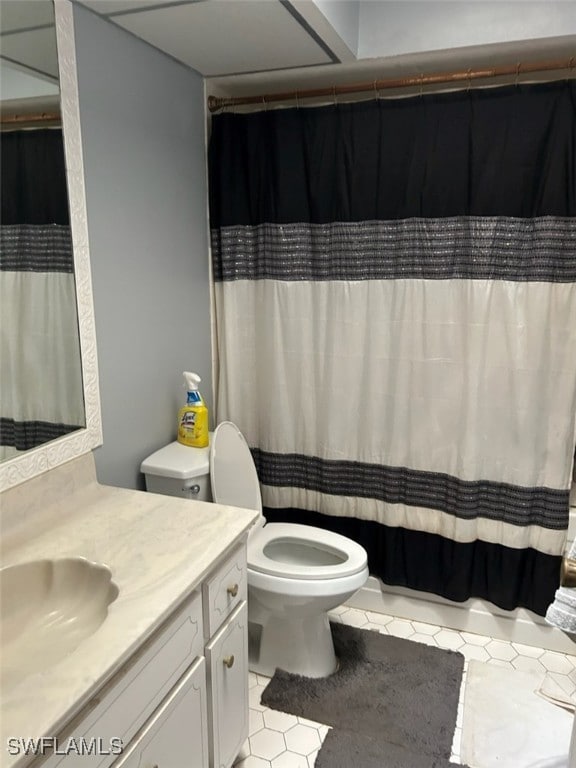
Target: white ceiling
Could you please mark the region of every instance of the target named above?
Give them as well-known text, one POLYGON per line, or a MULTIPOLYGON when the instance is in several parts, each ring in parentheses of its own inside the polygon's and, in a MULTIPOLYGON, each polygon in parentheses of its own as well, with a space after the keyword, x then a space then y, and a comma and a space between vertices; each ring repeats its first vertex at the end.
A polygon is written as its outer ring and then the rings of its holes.
POLYGON ((2 34, 16 30, 47 25, 52 25, 54 22, 54 14, 52 5, 44 0, 27 0, 27 2, 22 2, 22 0, 3 0, 0 4, 0 21, 2 34))
POLYGON ((52 3, 42 0, 0 0, 0 52, 3 60, 14 66, 31 70, 30 74, 49 81, 57 82, 58 74, 56 39, 54 25, 54 13, 52 3))
POLYGON ((206 76, 227 75, 326 64, 336 60, 324 42, 315 35, 290 3, 272 0, 118 0, 82 0, 82 4, 206 76))
POLYGON ((576 49, 576 18, 570 14, 576 0, 350 0, 72 0, 85 6, 199 72, 207 78, 208 91, 216 95, 268 92, 272 88, 277 90, 322 86, 439 71, 454 68, 486 67, 539 59, 571 57, 576 49), (357 45, 349 47, 344 29, 339 26, 346 14, 356 14, 362 30, 356 29, 357 45), (554 21, 547 29, 539 21, 522 24, 523 17, 536 9, 541 16, 551 15, 554 21), (371 36, 382 44, 370 47, 357 58, 361 36, 364 43, 371 36))
MULTIPOLYGON (((277 70, 327 64, 351 54, 334 31, 320 37, 289 0, 74 0, 114 24, 119 26, 207 77, 277 70), (338 55, 331 50, 331 44, 338 50, 338 55)), ((57 78, 57 61, 52 2, 48 0, 0 0, 1 54, 4 66, 15 64, 41 77, 57 78)), ((311 0, 305 0, 304 5, 309 6, 325 24, 325 20, 311 0)))
MULTIPOLYGON (((448 49, 436 44, 435 50, 411 52, 409 45, 405 54, 358 60, 320 8, 326 1, 314 0, 73 0, 199 72, 207 78, 207 92, 216 95, 242 95, 357 82, 479 66, 496 66, 520 61, 573 56, 576 49, 575 34, 545 39, 518 40, 496 45, 470 46, 463 42, 461 47, 448 49)), ((57 81, 56 47, 51 0, 0 0, 1 54, 4 60, 27 66, 42 79, 57 81)), ((387 30, 385 14, 377 25, 382 37, 387 30)), ((389 12, 384 0, 371 0, 382 4, 382 12, 389 12)))

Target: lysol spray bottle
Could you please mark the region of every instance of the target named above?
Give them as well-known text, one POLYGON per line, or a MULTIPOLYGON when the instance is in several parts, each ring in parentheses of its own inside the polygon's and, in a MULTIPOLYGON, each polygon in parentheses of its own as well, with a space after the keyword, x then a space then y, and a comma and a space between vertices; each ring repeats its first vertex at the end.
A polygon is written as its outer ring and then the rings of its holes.
POLYGON ((200 376, 192 372, 184 372, 183 375, 185 379, 187 391, 187 402, 178 412, 178 433, 177 438, 178 442, 191 447, 205 447, 209 445, 208 424, 208 410, 198 389, 198 385, 201 381, 200 376))

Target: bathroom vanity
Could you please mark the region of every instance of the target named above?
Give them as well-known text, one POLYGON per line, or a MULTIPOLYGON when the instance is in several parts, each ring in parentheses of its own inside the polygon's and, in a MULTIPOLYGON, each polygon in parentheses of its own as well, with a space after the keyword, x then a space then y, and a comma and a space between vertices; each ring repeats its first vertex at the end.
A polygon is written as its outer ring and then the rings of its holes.
MULTIPOLYGON (((40 671, 25 658, 16 660, 23 674, 3 692, 0 714, 2 739, 1 768, 23 767, 62 768, 137 768, 229 768, 248 734, 248 679, 246 549, 247 532, 257 516, 253 511, 98 485, 91 453, 2 493, 2 568, 40 561, 82 561, 109 570, 114 596, 101 623, 64 657, 47 663, 40 671), (24 754, 24 739, 46 737, 37 754, 24 754)), ((69 619, 82 622, 82 605, 69 619)), ((20 646, 12 643, 12 658, 20 646)))

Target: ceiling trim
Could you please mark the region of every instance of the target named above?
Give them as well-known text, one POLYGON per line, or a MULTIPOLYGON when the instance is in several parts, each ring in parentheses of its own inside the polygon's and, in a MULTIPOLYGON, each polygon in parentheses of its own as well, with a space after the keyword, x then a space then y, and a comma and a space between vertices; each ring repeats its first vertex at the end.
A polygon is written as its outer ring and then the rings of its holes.
POLYGON ((17 28, 8 30, 0 30, 0 36, 3 37, 19 34, 48 29, 54 28, 55 25, 53 23, 49 24, 34 25, 33 26, 17 28))
POLYGON ((109 19, 122 16, 126 16, 143 12, 158 10, 186 5, 191 5, 207 1, 205 0, 173 0, 173 2, 161 3, 152 5, 140 6, 136 8, 131 8, 105 13, 95 12, 103 16, 109 19))
POLYGON ((341 63, 341 60, 306 20, 296 8, 295 8, 290 0, 278 0, 283 6, 297 22, 302 28, 330 58, 332 63, 341 63))

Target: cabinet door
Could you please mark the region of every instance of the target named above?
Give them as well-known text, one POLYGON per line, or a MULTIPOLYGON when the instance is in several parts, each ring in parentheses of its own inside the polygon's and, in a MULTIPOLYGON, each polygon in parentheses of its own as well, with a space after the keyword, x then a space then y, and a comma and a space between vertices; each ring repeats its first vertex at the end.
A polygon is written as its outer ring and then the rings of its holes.
POLYGON ((205 659, 200 658, 182 678, 130 743, 122 756, 113 764, 112 768, 208 768, 209 760, 207 716, 205 659))
MULTIPOLYGON (((152 717, 197 658, 203 654, 204 636, 202 621, 202 601, 200 592, 195 592, 157 631, 110 681, 94 695, 92 699, 58 735, 61 744, 67 744, 71 738, 77 743, 102 744, 108 748, 113 738, 121 739, 125 746, 132 742, 142 725, 152 717)), ((117 752, 94 750, 81 756, 70 754, 64 756, 54 753, 41 764, 43 768, 72 768, 76 765, 82 768, 110 768, 116 757, 117 752)))
POLYGON ((247 605, 245 600, 231 615, 219 632, 206 647, 206 656, 208 667, 209 691, 209 720, 211 728, 211 768, 230 768, 248 735, 248 654, 247 605))

